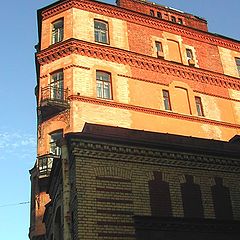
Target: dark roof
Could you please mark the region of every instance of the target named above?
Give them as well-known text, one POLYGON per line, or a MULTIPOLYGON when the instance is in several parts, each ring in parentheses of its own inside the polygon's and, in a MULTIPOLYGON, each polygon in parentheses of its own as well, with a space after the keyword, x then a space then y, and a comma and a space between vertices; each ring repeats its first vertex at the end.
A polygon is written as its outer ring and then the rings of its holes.
POLYGON ((206 153, 214 155, 239 157, 240 153, 239 145, 230 142, 208 139, 198 138, 194 137, 177 135, 173 134, 161 133, 147 131, 141 130, 136 130, 118 127, 109 126, 86 123, 82 132, 76 133, 70 133, 66 134, 66 138, 69 143, 77 139, 81 139, 99 141, 103 141, 112 143, 125 144, 135 146, 139 146, 153 148, 157 148, 173 150, 180 151, 178 150, 190 152, 206 153))

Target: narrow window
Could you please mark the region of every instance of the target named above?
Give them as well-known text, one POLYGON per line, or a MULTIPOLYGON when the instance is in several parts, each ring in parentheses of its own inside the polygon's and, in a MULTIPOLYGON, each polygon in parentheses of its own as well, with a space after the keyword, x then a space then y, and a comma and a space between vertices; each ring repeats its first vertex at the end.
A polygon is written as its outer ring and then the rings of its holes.
POLYGON ((58 100, 63 100, 64 96, 63 81, 63 70, 59 70, 51 74, 51 78, 50 89, 51 99, 58 100))
POLYGON ((171 21, 175 23, 176 23, 176 18, 173 16, 171 16, 171 21))
POLYGON ((152 10, 150 10, 150 15, 153 16, 154 16, 154 11, 152 10))
POLYGON ((193 53, 191 49, 186 49, 187 60, 188 60, 189 65, 194 65, 195 64, 193 56, 193 53))
POLYGON ((63 19, 60 19, 52 23, 52 44, 54 44, 58 42, 61 42, 63 39, 64 32, 64 28, 63 19))
POLYGON ((178 18, 178 24, 182 24, 181 25, 183 24, 183 20, 180 18, 178 18))
POLYGON ((204 116, 203 108, 202 105, 201 98, 199 97, 195 97, 195 101, 197 110, 198 116, 204 116))
POLYGON ((97 93, 97 95, 98 98, 108 99, 112 99, 111 86, 111 77, 110 73, 105 72, 101 71, 97 71, 96 74, 97 93))
POLYGON ((109 44, 108 31, 108 23, 100 20, 94 20, 94 28, 95 42, 103 43, 105 44, 109 44))
POLYGON ((50 153, 51 153, 56 156, 60 156, 61 154, 61 146, 60 148, 57 144, 57 140, 58 142, 61 138, 62 140, 63 135, 63 131, 61 130, 59 130, 51 134, 50 135, 50 153))
POLYGON ((157 12, 157 18, 158 18, 162 19, 162 15, 161 12, 157 12))
POLYGON ((155 43, 157 55, 157 57, 164 57, 162 43, 157 41, 155 43))
POLYGON ((240 76, 240 58, 235 58, 237 68, 239 76, 240 76))
POLYGON ((163 98, 165 110, 171 110, 171 106, 170 101, 169 91, 165 90, 163 90, 163 98))

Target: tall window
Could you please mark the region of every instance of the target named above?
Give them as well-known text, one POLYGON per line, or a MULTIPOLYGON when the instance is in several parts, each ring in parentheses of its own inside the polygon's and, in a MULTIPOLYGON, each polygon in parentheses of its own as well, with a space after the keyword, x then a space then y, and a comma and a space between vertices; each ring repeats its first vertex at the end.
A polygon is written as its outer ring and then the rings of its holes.
POLYGON ((64 30, 63 25, 64 27, 63 23, 63 19, 60 19, 52 23, 52 44, 54 44, 58 42, 61 42, 63 40, 64 30))
POLYGON ((157 18, 158 18, 162 19, 162 15, 161 12, 157 12, 157 18))
POLYGON ((171 17, 171 21, 175 23, 176 23, 176 17, 172 16, 171 17))
POLYGON ((199 97, 195 97, 195 101, 197 110, 198 116, 204 116, 203 108, 202 105, 201 98, 199 97))
POLYGON ((64 96, 63 81, 63 70, 59 70, 51 74, 51 82, 50 86, 51 94, 51 99, 59 100, 63 100, 64 96))
POLYGON ((164 57, 162 43, 157 41, 155 43, 157 55, 157 57, 164 57))
POLYGON ((95 42, 103 43, 107 44, 109 43, 108 34, 108 23, 100 20, 94 20, 94 28, 95 42))
POLYGON ((240 58, 235 58, 237 68, 239 76, 240 76, 240 58))
POLYGON ((108 99, 112 99, 111 84, 111 77, 110 73, 105 72, 101 71, 97 71, 96 74, 97 92, 97 97, 99 98, 108 99))
POLYGON ((63 135, 63 131, 61 130, 59 130, 51 134, 50 135, 50 153, 54 154, 56 156, 60 156, 61 154, 61 148, 57 145, 57 141, 61 139, 62 139, 63 135))
POLYGON ((150 10, 150 15, 153 16, 154 16, 154 11, 152 10, 150 10))
POLYGON ((163 99, 165 110, 172 110, 171 107, 170 98, 169 91, 165 90, 163 90, 163 99))
POLYGON ((192 50, 190 49, 186 49, 187 60, 188 60, 189 65, 194 65, 195 63, 192 50))

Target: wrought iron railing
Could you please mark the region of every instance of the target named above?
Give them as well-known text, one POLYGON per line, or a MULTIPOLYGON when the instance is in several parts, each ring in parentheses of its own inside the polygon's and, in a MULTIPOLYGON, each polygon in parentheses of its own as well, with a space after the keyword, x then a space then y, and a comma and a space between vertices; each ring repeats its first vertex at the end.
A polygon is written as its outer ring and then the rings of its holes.
POLYGON ((64 101, 67 101, 68 93, 68 89, 65 89, 61 86, 59 86, 55 84, 49 84, 48 86, 41 89, 41 101, 46 100, 64 101))
POLYGON ((51 154, 48 154, 40 156, 38 158, 37 164, 38 170, 38 174, 39 178, 46 177, 50 176, 50 174, 53 162, 54 159, 58 159, 61 157, 58 155, 51 154))

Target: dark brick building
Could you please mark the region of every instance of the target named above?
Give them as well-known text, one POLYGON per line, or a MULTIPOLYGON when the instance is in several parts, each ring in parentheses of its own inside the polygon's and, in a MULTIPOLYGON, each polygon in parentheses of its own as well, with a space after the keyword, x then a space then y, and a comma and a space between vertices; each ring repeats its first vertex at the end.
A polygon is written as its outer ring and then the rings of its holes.
POLYGON ((39 41, 36 50, 38 139, 37 159, 31 171, 31 216, 29 236, 31 240, 90 240, 97 239, 125 240, 175 240, 179 239, 190 240, 234 240, 240 238, 240 187, 239 174, 240 162, 239 158, 240 112, 240 45, 239 41, 208 32, 207 21, 202 18, 168 7, 141 0, 118 0, 115 5, 89 0, 62 0, 38 10, 39 41))

